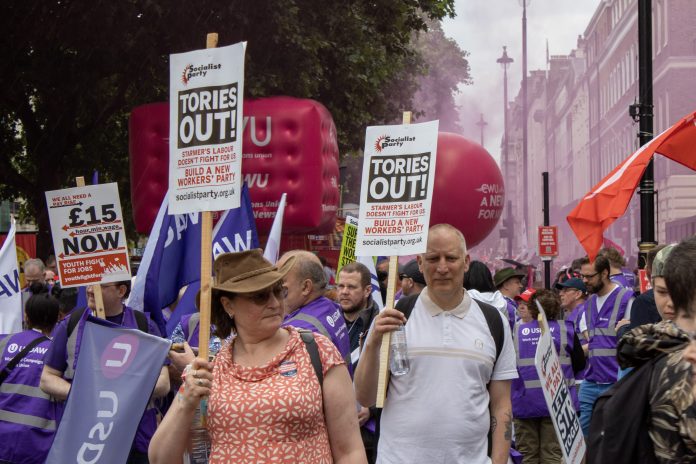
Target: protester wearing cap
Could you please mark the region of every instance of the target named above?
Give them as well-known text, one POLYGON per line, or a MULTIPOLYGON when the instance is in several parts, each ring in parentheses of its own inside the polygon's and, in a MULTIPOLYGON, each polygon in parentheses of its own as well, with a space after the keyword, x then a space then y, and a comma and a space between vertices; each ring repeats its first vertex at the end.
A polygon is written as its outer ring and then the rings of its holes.
POLYGON ((313 334, 323 369, 323 385, 318 381, 306 344, 295 327, 281 327, 284 316, 283 298, 285 293, 282 280, 296 261, 292 256, 279 268, 264 259, 260 248, 237 253, 224 253, 215 260, 211 304, 211 318, 221 339, 227 339, 233 332, 236 336, 225 343, 213 362, 196 359, 186 374, 183 386, 152 440, 149 456, 152 464, 180 462, 190 437, 190 424, 202 398, 209 397, 207 426, 212 445, 209 463, 246 462, 310 463, 331 462, 366 463, 358 428, 355 399, 349 374, 341 355, 329 339, 320 334, 313 334))
POLYGON ((522 271, 509 267, 497 271, 494 276, 494 282, 495 286, 506 300, 508 313, 508 317, 512 326, 514 326, 517 305, 515 301, 515 297, 519 296, 523 289, 522 281, 521 280, 525 275, 522 271))
POLYGON ((407 296, 420 294, 426 284, 423 274, 420 270, 416 259, 413 259, 404 265, 400 275, 401 279, 401 288, 403 296, 407 296))
POLYGON ((527 289, 515 298, 517 305, 520 318, 520 323, 528 323, 534 319, 529 309, 529 306, 531 298, 536 292, 536 290, 532 288, 527 289))
POLYGON ((619 335, 623 335, 627 331, 642 325, 658 323, 664 319, 673 320, 675 316, 675 313, 663 275, 666 259, 675 245, 657 245, 647 253, 645 269, 647 276, 651 283, 652 288, 638 296, 634 301, 631 312, 631 321, 619 331, 619 335), (658 307, 658 299, 662 307, 662 311, 658 307), (663 254, 662 250, 667 250, 663 254))
POLYGON ((515 428, 516 447, 523 455, 525 464, 546 464, 563 462, 561 450, 544 396, 534 362, 537 347, 541 333, 538 319, 539 312, 536 302, 538 301, 545 311, 549 327, 571 398, 577 411, 578 403, 574 374, 584 369, 585 357, 572 323, 568 321, 557 321, 560 310, 560 300, 553 291, 544 289, 536 291, 528 289, 520 297, 520 307, 528 305, 529 321, 521 320, 516 327, 513 335, 516 349, 519 378, 512 382, 512 403, 515 428))
MULTIPOLYGON (((580 323, 585 311, 586 306, 587 290, 582 280, 577 277, 573 277, 562 282, 557 283, 555 288, 559 291, 561 307, 565 313, 564 319, 572 323, 577 334, 582 348, 586 356, 588 349, 588 341, 582 334, 580 327, 580 323)), ((586 373, 586 369, 576 373, 575 378, 578 384, 582 382, 586 373)))

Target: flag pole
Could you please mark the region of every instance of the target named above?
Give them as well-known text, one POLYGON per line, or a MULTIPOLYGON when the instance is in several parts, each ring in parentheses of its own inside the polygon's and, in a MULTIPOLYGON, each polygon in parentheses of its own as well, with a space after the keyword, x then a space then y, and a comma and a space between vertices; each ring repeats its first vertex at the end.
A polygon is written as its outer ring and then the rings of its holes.
MULTIPOLYGON (((95 300, 95 306, 96 316, 101 319, 105 319, 106 318, 100 282, 93 285, 93 292, 95 300)), ((78 176, 80 177, 76 177, 76 187, 85 187, 85 180, 83 176, 78 176)))
MULTIPOLYGON (((200 302, 199 341, 199 358, 208 361, 211 318, 211 298, 212 264, 212 213, 204 210, 201 214, 201 273, 200 302)), ((206 39, 206 48, 216 48, 218 44, 218 33, 208 33, 206 39)))
MULTIPOLYGON (((383 408, 387 392, 387 387, 389 380, 389 357, 390 353, 391 331, 382 335, 382 344, 380 350, 380 362, 377 387, 376 407, 383 408)), ((398 270, 398 256, 389 256, 389 265, 386 300, 384 303, 384 308, 394 308, 394 300, 396 281, 398 270)), ((406 110, 403 114, 402 124, 411 124, 412 113, 406 110)))

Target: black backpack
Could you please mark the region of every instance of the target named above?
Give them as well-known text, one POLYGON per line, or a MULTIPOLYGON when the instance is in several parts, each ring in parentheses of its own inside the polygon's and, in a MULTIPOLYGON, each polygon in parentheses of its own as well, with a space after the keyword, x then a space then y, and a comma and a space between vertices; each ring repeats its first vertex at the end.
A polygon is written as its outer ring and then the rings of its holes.
MULTIPOLYGON (((504 327, 500 312, 492 305, 473 299, 481 309, 483 313, 496 346, 496 353, 495 361, 496 363, 504 345, 504 327)), ((419 294, 402 297, 395 303, 395 308, 403 313, 407 319, 410 315, 415 305, 417 299, 419 294)))
POLYGON ((648 433, 651 417, 649 399, 651 379, 656 362, 662 358, 664 354, 648 361, 620 380, 598 397, 594 405, 587 445, 586 464, 604 464, 631 463, 652 464, 657 462, 652 441, 648 433))

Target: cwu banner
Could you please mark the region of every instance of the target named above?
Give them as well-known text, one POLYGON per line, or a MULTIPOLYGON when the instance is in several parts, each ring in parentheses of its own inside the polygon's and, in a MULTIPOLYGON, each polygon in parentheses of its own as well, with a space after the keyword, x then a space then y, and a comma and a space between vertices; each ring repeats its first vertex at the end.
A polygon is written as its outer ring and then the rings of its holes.
POLYGON ((11 218, 11 227, 0 251, 0 334, 7 334, 20 332, 22 329, 22 303, 15 237, 16 229, 14 218, 11 218))
POLYGON ((155 385, 170 345, 167 340, 132 329, 127 329, 90 316, 84 329, 79 358, 77 362, 76 373, 54 441, 46 461, 47 464, 60 464, 69 462, 94 464, 126 462, 137 428, 155 385))
MULTIPOLYGON (((128 303, 134 309, 149 312, 164 334, 167 322, 161 310, 177 300, 181 288, 200 281, 200 258, 201 234, 200 213, 191 213, 176 215, 168 215, 168 195, 165 195, 147 244, 128 303)), ((213 259, 222 253, 241 251, 258 247, 259 243, 247 186, 243 184, 240 207, 232 210, 227 210, 220 219, 213 230, 213 259)))

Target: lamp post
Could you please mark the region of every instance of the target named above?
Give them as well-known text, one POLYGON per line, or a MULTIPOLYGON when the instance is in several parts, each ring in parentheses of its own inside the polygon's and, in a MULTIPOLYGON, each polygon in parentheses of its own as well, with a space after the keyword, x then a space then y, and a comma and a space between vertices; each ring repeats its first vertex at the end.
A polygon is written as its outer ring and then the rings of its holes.
MULTIPOLYGON (((653 93, 652 44, 652 0, 638 0, 639 66, 639 87, 640 103, 639 112, 640 132, 639 136, 641 147, 653 138, 653 93)), ((639 262, 640 266, 645 263, 647 253, 656 245, 655 234, 654 180, 653 161, 651 159, 640 181, 640 223, 639 262)))
POLYGON ((488 123, 484 120, 482 112, 481 112, 480 116, 480 120, 475 124, 480 127, 480 133, 481 143, 480 141, 482 148, 484 145, 484 130, 486 125, 487 127, 488 123))
MULTIPOLYGON (((501 57, 497 59, 497 63, 499 63, 503 69, 504 73, 503 89, 504 99, 504 123, 502 163, 503 167, 503 178, 507 181, 508 177, 509 159, 508 151, 509 147, 508 138, 508 101, 507 74, 507 68, 514 60, 508 56, 506 50, 506 46, 503 46, 503 53, 501 57)), ((507 247, 508 257, 512 258, 512 238, 513 240, 512 227, 511 202, 508 202, 508 207, 507 216, 508 220, 506 225, 507 241, 507 247)))
POLYGON ((523 174, 522 178, 523 186, 523 211, 525 227, 525 232, 530 230, 528 222, 529 217, 528 212, 529 197, 528 192, 528 132, 527 117, 528 113, 527 75, 527 19, 526 12, 531 0, 518 0, 523 8, 522 23, 522 107, 523 129, 523 174))

